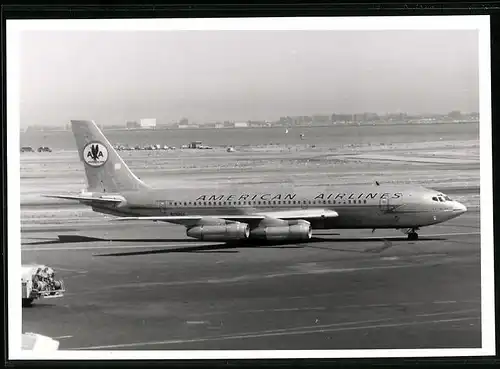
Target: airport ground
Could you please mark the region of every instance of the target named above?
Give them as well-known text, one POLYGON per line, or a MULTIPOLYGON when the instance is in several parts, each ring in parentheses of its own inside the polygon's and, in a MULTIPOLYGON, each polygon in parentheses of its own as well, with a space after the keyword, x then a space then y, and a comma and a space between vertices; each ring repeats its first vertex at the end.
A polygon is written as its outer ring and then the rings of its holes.
POLYGON ((435 142, 398 144, 383 147, 371 144, 326 151, 317 147, 273 148, 226 153, 222 150, 154 153, 128 152, 123 156, 132 170, 149 183, 160 186, 207 188, 216 183, 223 189, 230 182, 238 186, 251 186, 257 183, 281 184, 284 178, 292 178, 296 186, 345 185, 378 181, 414 183, 441 189, 468 206, 469 211, 457 219, 421 230, 419 241, 409 241, 396 230, 338 230, 317 232, 308 243, 258 247, 201 242, 186 238, 183 227, 159 223, 123 223, 74 205, 48 202, 37 195, 42 187, 45 193, 79 191, 85 186, 82 168, 74 151, 22 155, 21 163, 22 262, 50 264, 66 283, 67 293, 63 298, 36 301, 33 307, 23 309, 23 331, 37 332, 61 340, 60 349, 297 349, 472 348, 481 346, 481 298, 479 176, 479 140, 455 140, 449 136, 435 142))

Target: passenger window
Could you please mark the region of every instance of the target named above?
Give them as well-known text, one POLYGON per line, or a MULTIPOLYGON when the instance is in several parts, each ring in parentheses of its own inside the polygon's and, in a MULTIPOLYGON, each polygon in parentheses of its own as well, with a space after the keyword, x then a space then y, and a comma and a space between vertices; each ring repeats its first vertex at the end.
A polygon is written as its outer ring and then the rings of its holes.
POLYGON ((326 200, 323 200, 323 204, 326 204, 326 200))
POLYGON ((365 205, 367 202, 367 200, 364 200, 365 205))
POLYGON ((432 197, 433 202, 434 201, 438 201, 436 197, 432 197))
POLYGON ((191 203, 193 202, 189 202, 189 205, 193 204, 191 203))
POLYGON ((205 202, 203 202, 203 205, 206 206, 208 204, 205 202))
POLYGON ((331 200, 328 200, 328 204, 331 204, 331 200))

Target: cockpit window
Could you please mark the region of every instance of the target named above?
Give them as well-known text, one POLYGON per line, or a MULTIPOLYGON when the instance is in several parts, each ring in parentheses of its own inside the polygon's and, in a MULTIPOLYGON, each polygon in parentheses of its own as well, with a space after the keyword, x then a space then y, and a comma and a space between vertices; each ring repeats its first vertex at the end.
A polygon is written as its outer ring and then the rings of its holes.
POLYGON ((439 202, 454 201, 446 195, 440 194, 431 198, 433 199, 431 200, 438 202, 439 202))

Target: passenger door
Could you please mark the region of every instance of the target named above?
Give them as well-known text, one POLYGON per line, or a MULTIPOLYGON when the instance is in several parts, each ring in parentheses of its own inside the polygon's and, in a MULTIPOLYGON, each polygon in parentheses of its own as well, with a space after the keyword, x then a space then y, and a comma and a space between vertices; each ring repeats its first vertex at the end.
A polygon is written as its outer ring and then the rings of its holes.
POLYGON ((382 196, 379 201, 379 210, 380 210, 383 215, 391 210, 390 200, 388 196, 382 196))

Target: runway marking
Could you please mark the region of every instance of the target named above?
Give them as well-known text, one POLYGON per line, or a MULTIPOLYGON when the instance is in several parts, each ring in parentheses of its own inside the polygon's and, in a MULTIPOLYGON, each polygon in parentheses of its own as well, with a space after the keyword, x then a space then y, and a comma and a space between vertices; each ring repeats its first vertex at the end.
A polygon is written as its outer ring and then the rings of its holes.
POLYGON ((138 282, 109 286, 82 293, 99 293, 107 289, 128 288, 145 288, 155 286, 177 286, 195 284, 208 284, 231 283, 245 282, 263 279, 296 276, 311 274, 346 273, 345 272, 365 271, 382 270, 402 268, 409 268, 424 267, 432 264, 423 264, 407 264, 383 266, 350 268, 336 268, 315 270, 299 271, 293 271, 286 273, 276 273, 264 275, 259 274, 238 276, 230 278, 221 278, 217 279, 213 278, 207 278, 196 280, 167 281, 165 282, 138 282))
POLYGON ((71 338, 74 336, 70 335, 68 335, 64 336, 52 337, 52 339, 57 339, 55 340, 60 339, 71 338))
POLYGON ((457 303, 457 301, 435 301, 432 303, 437 304, 450 304, 457 303))
POLYGON ((295 335, 299 335, 317 333, 321 333, 347 331, 372 329, 389 328, 410 326, 426 324, 434 324, 465 321, 476 320, 481 319, 477 317, 466 317, 464 318, 445 319, 426 321, 417 321, 401 323, 396 323, 378 324, 350 327, 340 327, 327 329, 319 328, 300 331, 293 331, 287 330, 279 332, 258 332, 246 333, 235 335, 224 335, 216 337, 199 338, 195 339, 173 340, 146 342, 142 342, 123 344, 96 346, 73 348, 73 350, 111 349, 114 348, 135 347, 140 346, 165 345, 202 342, 256 338, 276 336, 295 335))
MULTIPOLYGON (((306 329, 317 328, 325 328, 343 326, 348 325, 368 323, 378 323, 393 320, 393 318, 384 318, 380 319, 376 319, 360 321, 335 323, 323 325, 319 325, 303 326, 291 328, 284 328, 280 329, 266 330, 258 332, 254 332, 244 333, 242 334, 249 334, 260 333, 264 334, 268 333, 285 332, 296 331, 306 329)), ((102 346, 83 348, 75 348, 78 349, 86 349, 116 347, 123 347, 139 345, 142 343, 132 343, 130 344, 122 344, 116 345, 102 346)), ((224 335, 220 337, 224 337, 228 335, 224 335)))
POLYGON ((195 325, 207 324, 210 322, 206 321, 186 321, 186 324, 195 325))
POLYGON ((286 308, 266 309, 254 309, 238 311, 241 313, 251 313, 270 312, 276 312, 297 311, 318 311, 325 310, 328 308, 324 307, 307 307, 303 308, 286 308))
POLYGON ((461 310, 449 312, 430 313, 428 314, 418 314, 415 316, 420 317, 425 317, 442 315, 451 314, 466 313, 471 312, 478 311, 478 309, 467 309, 465 310, 461 310))
MULTIPOLYGON (((466 303, 480 303, 480 300, 462 300, 460 301, 432 301, 410 302, 396 302, 381 304, 362 304, 340 305, 335 305, 333 309, 349 309, 379 307, 386 307, 411 306, 439 304, 466 303)), ((276 312, 284 310, 284 309, 274 309, 256 309, 240 310, 236 313, 261 313, 276 312)), ((288 311, 320 311, 329 309, 329 307, 320 306, 322 307, 313 307, 293 308, 285 309, 288 311)), ((308 296, 294 296, 286 298, 282 300, 291 299, 309 299, 312 297, 324 297, 336 295, 336 293, 326 293, 324 294, 319 294, 308 296)), ((234 311, 219 311, 208 312, 199 314, 197 316, 202 316, 221 315, 234 313, 234 311)))

